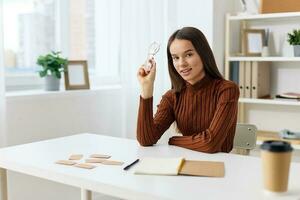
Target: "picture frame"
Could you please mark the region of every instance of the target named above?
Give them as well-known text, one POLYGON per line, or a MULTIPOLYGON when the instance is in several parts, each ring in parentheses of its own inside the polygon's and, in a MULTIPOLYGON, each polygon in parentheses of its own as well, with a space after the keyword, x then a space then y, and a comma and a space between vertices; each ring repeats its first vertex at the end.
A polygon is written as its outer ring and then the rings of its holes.
POLYGON ((243 32, 243 45, 245 49, 245 56, 261 56, 262 53, 263 43, 265 36, 265 30, 263 29, 244 29, 243 32))
POLYGON ((90 86, 88 72, 88 68, 87 61, 85 60, 69 60, 68 63, 66 71, 64 72, 65 80, 65 89, 68 90, 91 89, 90 88, 90 86))

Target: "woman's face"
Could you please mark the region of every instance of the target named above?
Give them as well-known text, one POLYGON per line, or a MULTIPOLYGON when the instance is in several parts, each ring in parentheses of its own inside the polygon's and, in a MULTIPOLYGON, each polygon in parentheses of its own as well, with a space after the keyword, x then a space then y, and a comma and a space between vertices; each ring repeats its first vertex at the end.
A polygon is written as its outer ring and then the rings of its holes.
POLYGON ((202 61, 191 42, 188 40, 180 39, 176 39, 171 43, 170 48, 170 52, 172 57, 173 63, 174 66, 176 70, 184 80, 193 85, 194 84, 200 80, 205 76, 205 72, 204 70, 202 61))

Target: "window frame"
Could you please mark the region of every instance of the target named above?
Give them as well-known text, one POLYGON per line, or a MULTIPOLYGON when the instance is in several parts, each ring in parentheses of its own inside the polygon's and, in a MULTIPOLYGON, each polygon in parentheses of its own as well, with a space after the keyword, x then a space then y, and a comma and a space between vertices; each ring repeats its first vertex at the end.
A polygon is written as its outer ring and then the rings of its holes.
MULTIPOLYGON (((6 73, 5 76, 5 83, 6 91, 16 91, 21 90, 38 89, 42 88, 44 84, 44 80, 43 79, 39 77, 37 72, 25 72, 27 73, 21 72, 17 72, 15 73, 6 73)), ((68 11, 68 0, 54 0, 56 3, 56 16, 57 20, 55 26, 56 30, 55 32, 57 40, 55 45, 57 49, 61 49, 63 55, 67 55, 68 53, 68 42, 60 42, 63 41, 69 41, 67 40, 66 40, 68 36, 68 30, 67 26, 68 24, 68 20, 63 16, 66 16, 68 11)))

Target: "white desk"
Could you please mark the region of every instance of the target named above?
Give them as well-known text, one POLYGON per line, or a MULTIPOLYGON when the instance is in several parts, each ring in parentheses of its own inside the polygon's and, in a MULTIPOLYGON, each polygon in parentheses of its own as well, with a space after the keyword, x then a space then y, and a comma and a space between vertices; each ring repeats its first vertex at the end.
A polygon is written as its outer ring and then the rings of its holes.
POLYGON ((268 196, 262 191, 261 170, 260 158, 221 153, 215 154, 209 154, 201 153, 173 146, 164 145, 160 145, 152 147, 140 147, 135 140, 124 139, 90 134, 81 134, 72 136, 0 149, 0 165, 2 177, 2 200, 6 200, 5 193, 6 189, 5 184, 6 169, 46 179, 81 188, 82 194, 82 199, 90 199, 91 191, 126 199, 212 199, 247 199, 251 200, 266 199, 287 199, 300 200, 300 163, 292 163, 289 185, 289 191, 286 195, 278 197, 268 196), (225 178, 219 178, 198 177, 184 176, 159 176, 133 175, 134 167, 128 171, 123 171, 124 166, 107 166, 103 165, 91 170, 54 164, 56 160, 68 158, 69 154, 80 153, 87 155, 95 153, 100 153, 113 155, 111 159, 125 161, 126 164, 136 159, 145 156, 155 156, 159 157, 168 156, 182 156, 188 159, 193 159, 217 161, 225 161, 225 178))

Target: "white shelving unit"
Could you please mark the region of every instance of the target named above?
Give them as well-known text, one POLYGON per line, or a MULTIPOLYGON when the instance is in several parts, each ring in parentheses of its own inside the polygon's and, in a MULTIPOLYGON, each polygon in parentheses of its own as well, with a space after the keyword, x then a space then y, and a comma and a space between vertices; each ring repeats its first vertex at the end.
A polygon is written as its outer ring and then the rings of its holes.
POLYGON ((228 15, 228 20, 232 21, 239 20, 263 20, 276 19, 274 20, 289 18, 295 18, 300 17, 300 12, 289 12, 285 13, 275 13, 263 14, 247 15, 243 15, 239 16, 235 15, 228 15))
MULTIPOLYGON (((249 22, 258 22, 267 24, 276 22, 275 23, 279 21, 286 20, 288 23, 290 19, 296 19, 300 21, 300 12, 290 12, 288 13, 277 13, 265 14, 247 15, 237 16, 228 14, 226 17, 226 30, 225 53, 225 78, 229 80, 229 75, 230 71, 229 66, 230 62, 235 61, 247 61, 270 62, 299 62, 300 66, 300 57, 283 57, 279 56, 259 57, 234 56, 231 52, 231 43, 230 39, 231 29, 231 22, 239 22, 245 24, 249 22)), ((246 103, 247 104, 259 104, 280 105, 284 105, 299 106, 300 102, 294 101, 290 101, 274 99, 260 99, 244 98, 240 98, 239 102, 242 104, 246 103)), ((240 105, 240 109, 244 108, 240 105)), ((234 52, 237 53, 239 52, 234 52)))
POLYGON ((262 99, 246 98, 240 98, 239 101, 241 103, 257 104, 261 104, 276 105, 285 105, 296 106, 300 106, 300 101, 289 100, 288 98, 288 100, 268 99, 262 99))
POLYGON ((266 61, 274 62, 278 61, 279 62, 300 62, 300 57, 274 57, 271 56, 267 57, 228 57, 228 61, 263 61, 261 62, 265 61, 268 62, 266 61))
MULTIPOLYGON (((237 61, 247 61, 270 62, 271 69, 277 68, 282 66, 284 68, 300 69, 300 57, 292 57, 292 55, 288 57, 284 54, 275 54, 268 57, 257 57, 241 56, 241 37, 240 39, 241 28, 256 28, 257 24, 261 27, 264 26, 274 28, 274 32, 277 37, 279 33, 275 32, 282 27, 285 32, 290 32, 286 26, 289 26, 291 22, 295 23, 299 29, 300 27, 300 12, 290 12, 288 13, 282 13, 262 14, 250 15, 236 16, 228 14, 226 17, 225 44, 225 78, 229 80, 230 70, 230 62, 237 61), (279 23, 280 28, 276 27, 279 23)), ((300 110, 300 101, 281 99, 266 99, 244 98, 239 98, 239 110, 238 121, 241 123, 251 123, 253 119, 262 120, 264 119, 261 114, 262 112, 266 112, 268 117, 272 116, 270 113, 278 114, 281 110, 283 114, 278 117, 285 116, 285 120, 289 120, 286 122, 280 121, 274 122, 276 125, 282 123, 282 125, 278 125, 276 131, 282 129, 282 127, 298 127, 296 118, 300 115, 295 114, 294 110, 300 110), (286 113, 291 112, 291 115, 286 113), (258 112, 256 108, 260 109, 258 112), (253 113, 253 108, 255 109, 253 113)), ((258 124, 261 122, 259 129, 264 125, 268 128, 263 128, 264 131, 275 131, 272 124, 267 122, 268 118, 267 116, 266 118, 264 122, 253 120, 258 124)), ((276 81, 276 83, 275 89, 279 89, 276 81)), ((279 38, 271 38, 275 40, 279 38)), ((277 77, 273 80, 277 81, 277 77)))

